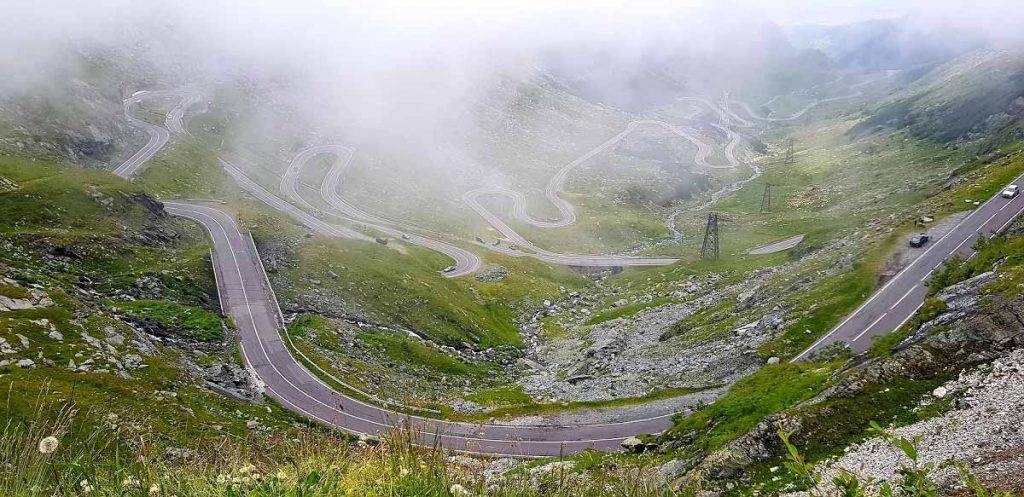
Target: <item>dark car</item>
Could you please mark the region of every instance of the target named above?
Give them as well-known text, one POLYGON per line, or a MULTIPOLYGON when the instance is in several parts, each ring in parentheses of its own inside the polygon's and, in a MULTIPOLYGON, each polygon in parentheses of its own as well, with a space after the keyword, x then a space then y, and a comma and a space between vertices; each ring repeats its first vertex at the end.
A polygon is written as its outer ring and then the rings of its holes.
POLYGON ((921 247, 928 243, 930 239, 929 235, 921 233, 923 234, 917 234, 912 236, 909 241, 909 246, 916 248, 921 247))

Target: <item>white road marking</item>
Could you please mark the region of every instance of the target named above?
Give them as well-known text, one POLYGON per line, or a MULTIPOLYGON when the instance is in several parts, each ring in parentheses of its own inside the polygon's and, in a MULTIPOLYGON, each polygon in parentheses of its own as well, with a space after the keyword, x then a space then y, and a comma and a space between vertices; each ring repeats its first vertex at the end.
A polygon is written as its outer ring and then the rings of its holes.
MULTIPOLYGON (((809 354, 831 337, 881 295, 896 281, 913 268, 915 264, 922 260, 939 245, 938 241, 928 249, 895 276, 852 313, 831 330, 791 360, 791 362, 796 362, 809 354)), ((949 231, 949 234, 953 234, 963 225, 985 209, 990 204, 1000 198, 999 194, 996 194, 981 205, 976 208, 949 231)), ((933 270, 928 272, 922 280, 926 279, 932 274, 933 270)), ((1017 177, 1016 182, 1024 179, 1024 175, 1017 177)), ((1015 215, 1024 212, 1023 206, 1015 215)), ((950 252, 945 259, 954 252, 950 252)))
POLYGON ((923 305, 924 303, 923 301, 916 306, 914 310, 909 313, 893 330, 898 330, 910 320, 923 305))
POLYGON ((858 340, 866 333, 872 328, 888 314, 884 313, 869 325, 859 334, 851 341, 855 342, 858 340))
POLYGON ((1024 212, 1024 205, 1022 205, 1022 207, 1002 225, 1001 224, 1000 228, 996 231, 1001 232, 1019 216, 1021 212, 1024 212))
POLYGON ((918 284, 915 284, 911 289, 906 292, 897 302, 890 307, 890 309, 895 309, 899 304, 903 302, 903 300, 913 292, 918 286, 918 284))
MULTIPOLYGON (((321 401, 299 388, 281 372, 271 360, 257 327, 242 273, 227 230, 218 218, 201 210, 205 209, 223 216, 223 212, 206 207, 183 204, 194 209, 178 208, 172 203, 168 203, 169 211, 187 217, 199 216, 207 219, 216 224, 231 254, 239 280, 247 314, 258 344, 268 365, 290 386, 299 394, 326 408, 330 413, 346 418, 358 420, 374 426, 389 429, 394 426, 347 413, 321 401)), ((603 442, 614 442, 622 440, 626 436, 616 436, 609 438, 581 439, 571 440, 519 440, 525 446, 531 444, 558 444, 561 448, 568 444, 583 444, 590 446, 603 442)), ((267 389, 274 397, 294 410, 315 420, 354 433, 358 432, 325 419, 298 406, 286 398, 268 384, 267 389)), ((512 447, 518 446, 515 439, 488 439, 458 435, 434 433, 437 438, 461 440, 469 447, 475 442, 489 442, 507 444, 512 447)), ((353 402, 384 412, 389 412, 343 395, 333 390, 299 364, 303 372, 333 393, 353 402)), ((670 418, 672 414, 638 420, 590 425, 579 425, 580 427, 603 426, 621 426, 666 418, 670 418)), ((465 428, 475 426, 463 423, 450 423, 432 419, 404 415, 403 419, 416 419, 431 423, 438 423, 465 428)), ((507 428, 511 430, 550 429, 556 427, 540 425, 532 427, 514 427, 510 425, 487 425, 496 428, 507 428)), ((247 365, 253 368, 251 359, 243 346, 243 357, 247 365)), ((201 223, 214 238, 216 247, 217 234, 205 223, 201 223)), ((523 454, 488 451, 487 454, 498 454, 516 456, 523 454)), ((468 449, 461 452, 474 452, 468 449)))

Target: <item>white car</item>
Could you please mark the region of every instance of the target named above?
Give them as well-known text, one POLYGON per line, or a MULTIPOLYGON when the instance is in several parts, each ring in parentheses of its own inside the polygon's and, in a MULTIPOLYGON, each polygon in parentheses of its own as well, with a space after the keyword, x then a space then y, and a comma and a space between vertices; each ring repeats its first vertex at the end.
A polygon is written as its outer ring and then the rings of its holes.
POLYGON ((1001 196, 1008 199, 1013 198, 1019 194, 1019 186, 1015 184, 1011 184, 1005 189, 1001 192, 1001 196))

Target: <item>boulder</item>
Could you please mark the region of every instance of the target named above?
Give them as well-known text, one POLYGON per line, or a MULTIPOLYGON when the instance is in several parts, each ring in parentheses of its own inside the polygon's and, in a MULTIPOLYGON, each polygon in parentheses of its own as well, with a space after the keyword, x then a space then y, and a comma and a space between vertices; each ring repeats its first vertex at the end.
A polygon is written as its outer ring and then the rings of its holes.
POLYGON ((658 467, 657 471, 660 477, 666 481, 669 481, 682 474, 692 466, 692 461, 688 460, 673 459, 658 467))

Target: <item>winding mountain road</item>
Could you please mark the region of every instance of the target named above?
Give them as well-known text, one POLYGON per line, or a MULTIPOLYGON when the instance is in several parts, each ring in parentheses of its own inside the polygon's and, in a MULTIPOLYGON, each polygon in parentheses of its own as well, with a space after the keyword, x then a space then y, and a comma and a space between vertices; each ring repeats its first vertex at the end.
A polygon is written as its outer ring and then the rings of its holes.
POLYGON ((320 195, 333 209, 325 212, 330 215, 351 223, 359 223, 385 234, 445 254, 455 262, 450 268, 442 273, 445 277, 454 278, 474 273, 482 267, 482 261, 476 254, 455 245, 417 233, 418 228, 370 213, 345 200, 338 192, 342 176, 353 160, 354 152, 352 148, 340 145, 322 145, 306 148, 293 159, 280 182, 280 190, 294 202, 314 211, 318 209, 303 198, 298 191, 298 177, 314 157, 326 154, 334 155, 336 159, 321 184, 320 195))
POLYGON ((213 242, 214 266, 222 309, 234 322, 238 329, 243 358, 247 368, 263 382, 266 394, 288 409, 317 422, 355 434, 380 434, 396 429, 408 430, 418 444, 431 447, 436 443, 448 449, 471 453, 517 457, 557 456, 589 449, 618 450, 623 439, 637 434, 661 432, 671 426, 672 414, 624 420, 616 423, 586 424, 573 426, 481 424, 453 422, 398 413, 369 404, 340 392, 326 384, 295 359, 282 339, 280 311, 251 238, 244 236, 231 216, 217 208, 185 202, 165 202, 165 208, 170 214, 195 220, 207 230, 213 242))
MULTIPOLYGON (((199 204, 169 201, 164 204, 168 213, 197 221, 209 232, 213 245, 213 263, 222 310, 237 325, 244 364, 264 384, 266 393, 284 407, 314 421, 355 434, 378 434, 397 429, 409 430, 416 443, 472 453, 519 457, 551 456, 575 453, 586 449, 617 450, 625 437, 646 433, 659 433, 671 426, 672 414, 626 419, 619 422, 568 426, 481 424, 452 422, 399 413, 367 403, 332 388, 297 361, 282 339, 283 318, 251 237, 244 236, 233 218, 219 209, 199 204)), ((975 210, 902 271, 844 321, 793 360, 800 360, 837 342, 846 342, 856 351, 865 350, 874 337, 897 329, 919 308, 927 292, 926 280, 948 257, 973 255, 973 241, 1002 231, 1024 211, 1024 196, 1004 200, 997 195, 975 210)), ((375 229, 395 230, 389 220, 372 215, 345 201, 337 192, 341 177, 351 158, 351 148, 334 146, 308 149, 292 162, 281 189, 294 201, 308 207, 295 186, 299 173, 312 157, 328 152, 339 156, 321 185, 321 195, 344 219, 374 225, 375 229)), ((366 235, 324 222, 266 190, 244 175, 241 170, 223 158, 220 163, 242 187, 264 202, 291 215, 310 228, 330 236, 362 237, 366 235)), ((151 135, 150 143, 115 170, 119 176, 129 177, 167 142, 168 129, 183 134, 182 113, 170 112, 166 128, 146 123, 142 125, 151 135)), ((558 220, 538 222, 566 226, 576 219, 573 207, 557 196, 569 171, 594 155, 589 153, 560 170, 545 192, 562 214, 558 220)), ((510 238, 529 248, 530 244, 482 206, 476 211, 510 238)), ((125 102, 126 117, 139 124, 127 114, 129 106, 152 95, 139 92, 125 102)), ((521 201, 514 211, 519 219, 530 219, 521 201)), ((623 138, 621 134, 598 147, 598 153, 623 138)), ((425 245, 434 241, 426 237, 413 242, 425 245)), ((501 192, 516 201, 516 192, 501 192)), ((192 105, 183 100, 181 110, 192 105)))
POLYGON ((113 170, 114 175, 127 179, 133 176, 143 164, 147 162, 166 145, 170 137, 170 132, 167 128, 138 119, 131 115, 131 107, 136 104, 148 98, 159 98, 178 95, 174 92, 156 91, 140 91, 123 100, 124 117, 134 126, 143 129, 149 136, 148 142, 139 150, 128 159, 113 170))
MULTIPOLYGON (((350 164, 354 153, 351 148, 341 145, 322 145, 304 149, 293 160, 280 181, 280 190, 289 200, 282 199, 247 176, 242 169, 223 157, 219 158, 222 168, 248 193, 322 235, 368 241, 373 239, 357 230, 323 221, 320 217, 325 214, 346 222, 359 224, 382 233, 448 255, 455 263, 441 273, 447 277, 458 277, 474 273, 482 267, 481 258, 472 252, 442 240, 440 235, 429 230, 367 212, 344 199, 337 190, 343 174, 350 164), (331 208, 323 212, 300 195, 297 177, 312 158, 327 153, 336 155, 338 159, 327 174, 321 186, 320 196, 331 208)), ((742 165, 734 154, 741 137, 727 127, 711 124, 724 132, 730 140, 724 149, 728 164, 710 164, 707 159, 713 152, 712 147, 700 138, 698 131, 655 120, 637 120, 628 124, 625 129, 558 170, 545 187, 545 197, 559 210, 559 217, 551 221, 531 217, 526 209, 526 196, 505 187, 484 187, 466 193, 462 200, 503 235, 516 247, 478 243, 481 247, 515 257, 533 257, 549 263, 585 267, 606 267, 668 265, 677 262, 677 258, 557 253, 540 248, 525 239, 483 205, 481 198, 503 196, 513 199, 513 218, 539 228, 559 228, 576 223, 575 207, 559 196, 570 173, 579 166, 619 143, 640 126, 658 126, 689 141, 695 146, 694 163, 706 169, 732 169, 742 165)), ((121 177, 129 178, 168 143, 170 133, 187 134, 183 121, 186 110, 201 100, 197 93, 183 90, 138 91, 124 101, 125 116, 134 125, 143 129, 151 136, 144 147, 113 171, 121 177), (130 108, 145 99, 179 97, 179 103, 168 112, 163 127, 131 117, 130 108)), ((728 116, 705 99, 693 98, 719 111, 724 120, 728 116)))
MULTIPOLYGON (((559 196, 570 173, 581 165, 614 146, 641 126, 658 126, 688 140, 696 146, 694 161, 698 166, 710 169, 731 169, 741 165, 734 152, 740 140, 739 135, 724 127, 719 127, 731 139, 726 148, 728 164, 722 165, 711 164, 707 160, 712 153, 712 147, 699 138, 696 131, 656 120, 639 120, 629 123, 625 129, 559 169, 546 185, 545 196, 560 212, 556 220, 542 220, 533 217, 526 211, 526 196, 509 188, 494 186, 475 189, 463 195, 463 201, 518 248, 485 244, 478 244, 487 249, 518 257, 527 256, 555 264, 588 267, 646 266, 667 265, 679 262, 677 258, 559 253, 542 249, 523 237, 500 218, 485 207, 481 201, 484 197, 503 196, 513 200, 512 214, 515 219, 540 228, 557 228, 569 226, 576 222, 575 207, 559 196)), ((381 232, 448 255, 456 262, 444 275, 450 277, 462 276, 479 270, 482 264, 478 256, 464 249, 438 239, 438 235, 424 229, 367 212, 344 199, 337 191, 345 170, 350 166, 354 152, 351 147, 331 144, 315 146, 302 150, 292 161, 281 180, 280 191, 303 210, 318 212, 318 208, 304 198, 299 190, 298 177, 312 159, 323 154, 334 154, 337 158, 321 184, 320 197, 332 207, 327 214, 348 222, 356 222, 381 232)))
MULTIPOLYGON (((504 253, 515 256, 531 256, 543 261, 556 264, 591 267, 612 266, 644 266, 667 265, 678 262, 678 258, 656 258, 613 255, 593 255, 556 253, 538 247, 521 235, 483 204, 482 199, 494 197, 505 197, 512 201, 511 215, 516 220, 538 228, 558 228, 570 226, 576 222, 575 208, 571 203, 560 197, 569 174, 583 164, 622 141, 641 126, 660 127, 691 142, 696 148, 693 160, 700 167, 707 169, 734 169, 742 164, 734 155, 742 137, 724 126, 713 125, 724 132, 729 139, 725 152, 728 164, 721 165, 709 163, 707 159, 713 152, 712 147, 700 138, 695 130, 656 120, 644 119, 630 122, 625 129, 558 170, 545 186, 545 197, 559 210, 559 217, 551 220, 538 219, 528 214, 526 196, 520 192, 501 186, 480 187, 463 194, 463 201, 509 241, 527 252, 503 248, 504 253)), ((674 226, 669 226, 675 237, 681 236, 674 226)), ((710 105, 705 99, 692 98, 710 105)), ((485 244, 489 249, 495 247, 485 244)), ((759 173, 755 167, 755 175, 759 173)))

